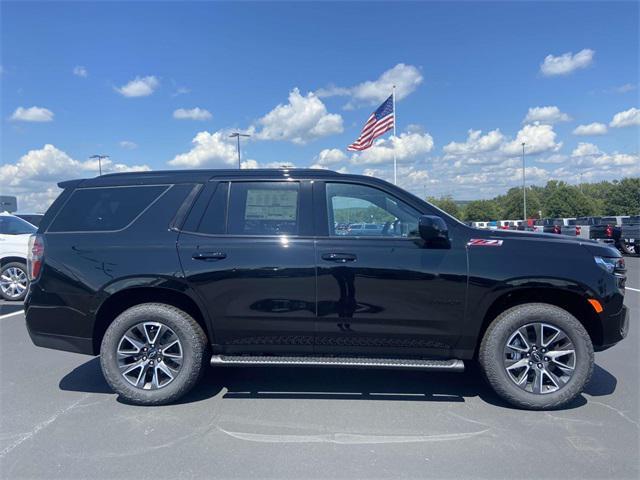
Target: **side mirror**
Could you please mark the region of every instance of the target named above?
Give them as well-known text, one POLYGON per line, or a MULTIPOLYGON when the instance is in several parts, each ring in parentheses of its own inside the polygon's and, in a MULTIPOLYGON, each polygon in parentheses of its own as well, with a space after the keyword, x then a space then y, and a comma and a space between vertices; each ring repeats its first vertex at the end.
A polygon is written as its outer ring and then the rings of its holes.
POLYGON ((427 246, 437 248, 449 248, 450 244, 448 234, 448 229, 446 224, 442 218, 438 216, 426 215, 422 215, 419 220, 419 233, 421 238, 425 241, 427 246))

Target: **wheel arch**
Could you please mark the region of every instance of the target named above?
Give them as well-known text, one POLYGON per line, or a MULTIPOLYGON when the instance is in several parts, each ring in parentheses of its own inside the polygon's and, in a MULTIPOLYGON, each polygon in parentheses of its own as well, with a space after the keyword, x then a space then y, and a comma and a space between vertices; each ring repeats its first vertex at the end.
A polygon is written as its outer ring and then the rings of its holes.
POLYGON ((202 328, 211 343, 213 338, 213 333, 203 310, 192 297, 183 291, 170 288, 160 287, 136 286, 119 290, 107 297, 96 312, 93 333, 93 347, 95 354, 99 353, 102 340, 108 327, 119 314, 132 306, 144 303, 161 303, 171 305, 184 311, 195 319, 202 328))
POLYGON ((27 261, 26 257, 23 257, 11 255, 10 256, 6 256, 1 258, 0 261, 0 267, 4 267, 7 264, 16 262, 17 263, 25 264, 26 266, 27 261))
POLYGON ((495 318, 508 309, 520 305, 530 303, 546 303, 564 309, 574 316, 585 328, 594 346, 603 344, 603 331, 600 318, 589 303, 586 297, 576 292, 562 289, 529 287, 505 292, 493 301, 484 315, 475 348, 474 357, 477 357, 478 349, 488 327, 495 318))

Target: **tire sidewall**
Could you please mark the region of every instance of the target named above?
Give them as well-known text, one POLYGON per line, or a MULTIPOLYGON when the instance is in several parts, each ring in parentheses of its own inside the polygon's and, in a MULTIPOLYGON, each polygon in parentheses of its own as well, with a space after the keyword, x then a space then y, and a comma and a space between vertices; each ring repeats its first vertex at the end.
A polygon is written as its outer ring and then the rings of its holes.
POLYGON ((593 370, 593 347, 586 331, 577 319, 561 308, 544 304, 532 304, 513 308, 499 316, 487 332, 480 358, 486 376, 490 383, 501 396, 511 403, 523 407, 537 409, 558 407, 567 403, 579 395, 590 378, 593 370), (539 322, 561 329, 573 343, 576 354, 576 366, 571 379, 556 392, 544 394, 536 394, 525 391, 518 387, 509 376, 504 366, 504 348, 509 337, 519 328, 525 325, 539 322))
POLYGON ((4 265, 0 270, 0 275, 4 274, 5 270, 13 267, 18 268, 23 271, 27 278, 27 287, 21 295, 17 297, 11 297, 5 296, 4 292, 0 291, 0 296, 4 299, 8 301, 19 301, 23 300, 28 292, 30 284, 28 273, 27 269, 26 264, 18 262, 11 262, 4 265))
POLYGON ((126 399, 135 403, 148 404, 154 404, 167 403, 182 396, 196 382, 203 365, 204 348, 193 340, 195 333, 189 322, 182 316, 186 313, 170 307, 165 308, 161 305, 144 304, 131 308, 120 314, 108 328, 101 345, 101 356, 100 361, 105 378, 112 388, 126 399), (144 390, 133 386, 121 375, 117 360, 117 348, 121 338, 132 326, 144 322, 158 322, 172 329, 180 341, 183 354, 183 363, 179 372, 172 382, 164 387, 154 390, 144 390), (194 371, 198 371, 198 375, 192 375, 194 371))

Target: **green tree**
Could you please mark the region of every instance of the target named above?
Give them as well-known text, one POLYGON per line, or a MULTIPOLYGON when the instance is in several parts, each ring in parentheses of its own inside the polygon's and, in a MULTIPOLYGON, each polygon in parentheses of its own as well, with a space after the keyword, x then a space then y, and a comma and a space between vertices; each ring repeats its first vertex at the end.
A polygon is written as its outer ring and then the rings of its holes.
POLYGON ((438 198, 434 197, 428 197, 427 201, 432 204, 444 211, 457 218, 461 218, 461 210, 457 203, 453 200, 452 196, 449 195, 438 198))
POLYGON ((602 181, 595 183, 581 183, 578 187, 583 194, 592 201, 594 208, 593 215, 602 216, 606 214, 605 211, 606 199, 607 197, 615 186, 615 184, 607 181, 602 181))
MULTIPOLYGON (((508 190, 507 194, 497 197, 496 200, 500 208, 501 217, 504 219, 523 219, 523 193, 522 188, 515 187, 508 190)), ((538 213, 541 208, 539 189, 535 188, 527 187, 527 218, 538 218, 538 213)))
POLYGON ((618 182, 614 182, 611 187, 605 194, 604 203, 604 215, 636 215, 640 214, 640 178, 625 178, 618 182))
POLYGON ((467 204, 464 210, 464 219, 468 221, 486 221, 498 219, 500 211, 497 202, 494 200, 474 200, 467 204))
POLYGON ((573 217, 593 215, 595 210, 594 202, 583 193, 578 187, 569 185, 564 182, 559 182, 554 180, 548 182, 545 188, 545 194, 543 204, 543 217, 573 217))

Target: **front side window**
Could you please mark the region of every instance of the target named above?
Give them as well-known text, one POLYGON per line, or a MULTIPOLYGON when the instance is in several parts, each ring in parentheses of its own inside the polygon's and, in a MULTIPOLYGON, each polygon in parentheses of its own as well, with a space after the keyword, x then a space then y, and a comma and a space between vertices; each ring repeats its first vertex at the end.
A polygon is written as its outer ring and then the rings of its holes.
POLYGON ((38 229, 23 219, 17 217, 7 216, 0 216, 0 234, 12 235, 31 234, 35 233, 38 229))
POLYGON ((231 184, 228 218, 228 233, 238 235, 297 235, 299 231, 299 184, 295 182, 236 182, 231 184))
POLYGON ((326 183, 327 210, 329 215, 329 235, 334 236, 361 236, 394 237, 405 238, 418 236, 418 223, 420 215, 418 211, 396 198, 376 188, 356 184, 340 183, 326 183), (346 228, 337 228, 338 225, 346 225, 346 228))

